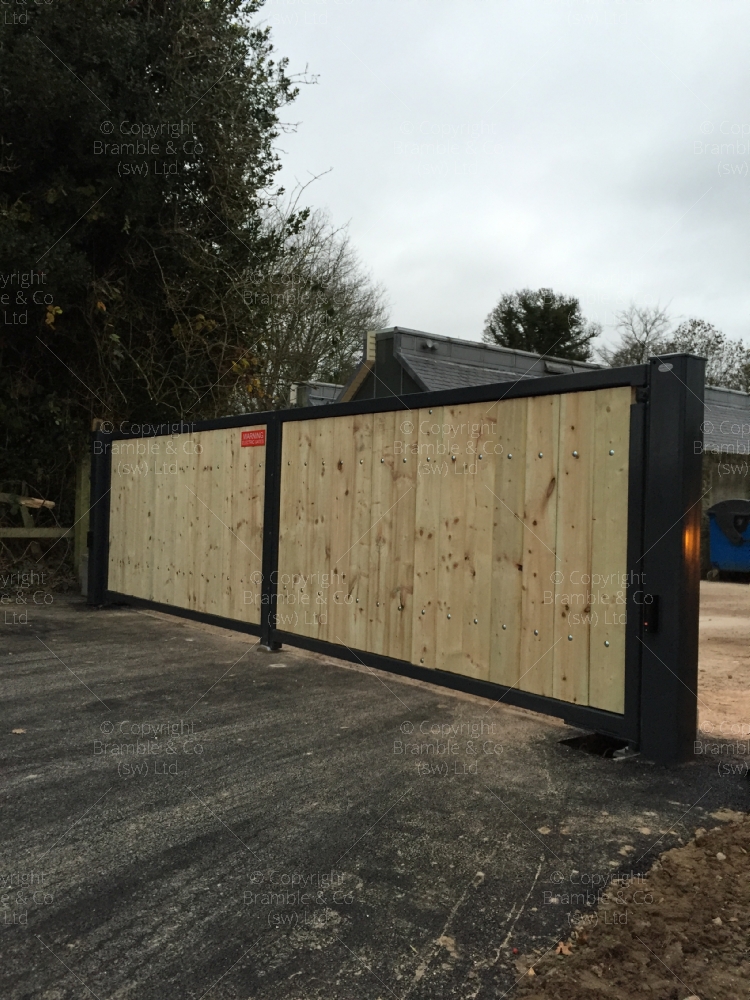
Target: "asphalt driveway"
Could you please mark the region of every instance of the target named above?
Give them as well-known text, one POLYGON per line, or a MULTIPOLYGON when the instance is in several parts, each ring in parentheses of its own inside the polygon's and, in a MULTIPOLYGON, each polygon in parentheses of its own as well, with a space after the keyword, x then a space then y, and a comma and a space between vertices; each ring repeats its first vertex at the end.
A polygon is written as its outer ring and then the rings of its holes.
POLYGON ((11 998, 133 1000, 269 998, 500 998, 520 978, 514 953, 543 953, 568 936, 571 922, 592 906, 614 873, 645 871, 657 854, 720 822, 722 809, 748 810, 748 785, 743 773, 724 773, 708 753, 670 771, 636 758, 618 761, 585 754, 559 742, 577 732, 547 717, 287 648, 271 654, 254 649, 252 637, 129 609, 91 610, 81 600, 54 597, 52 604, 6 608, 0 635, 2 702, 2 954, 0 996, 11 998))

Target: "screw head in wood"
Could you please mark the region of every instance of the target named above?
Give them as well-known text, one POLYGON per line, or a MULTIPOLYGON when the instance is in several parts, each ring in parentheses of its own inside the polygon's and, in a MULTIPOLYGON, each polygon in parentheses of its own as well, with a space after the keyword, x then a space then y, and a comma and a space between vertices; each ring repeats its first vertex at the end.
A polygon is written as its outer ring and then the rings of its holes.
POLYGON ((607 640, 605 640, 604 643, 605 647, 609 647, 610 646, 610 642, 607 640))
POLYGON ((474 618, 474 624, 478 624, 478 619, 476 618, 474 618))
POLYGON ((507 459, 512 459, 512 457, 513 457, 511 453, 509 453, 507 457, 509 458, 507 459))
POLYGON ((406 458, 403 458, 403 462, 404 464, 408 461, 407 460, 406 458))
POLYGON ((431 462, 429 461, 431 460, 429 456, 427 456, 427 462, 431 462))
POLYGON ((447 614, 447 618, 450 619, 451 619, 451 614, 447 614))
POLYGON ((384 462, 384 458, 381 458, 381 464, 385 463, 384 462))
POLYGON ((612 456, 615 454, 614 450, 612 449, 609 450, 609 455, 612 456))
POLYGON ((456 457, 454 454, 452 457, 452 461, 454 462, 456 461, 456 457))
POLYGON ((578 452, 574 450, 572 453, 573 457, 577 458, 579 457, 579 453, 578 452))
POLYGON ((432 415, 433 411, 431 408, 429 411, 430 415, 431 413, 432 415))
POLYGON ((571 641, 573 640, 573 636, 569 634, 568 636, 568 640, 571 641))
POLYGON ((363 459, 360 459, 359 462, 361 464, 363 464, 363 459))
POLYGON ((540 458, 543 458, 543 452, 540 451, 538 454, 539 459, 540 458))
POLYGON ((420 658, 420 663, 424 664, 424 658, 420 658))
POLYGON ((503 624, 502 627, 503 630, 505 630, 507 629, 507 625, 505 624, 503 624))
POLYGON ((538 630, 535 629, 534 631, 534 635, 537 636, 538 636, 539 633, 538 630))
POLYGON ((421 614, 424 615, 425 615, 426 611, 425 609, 422 609, 421 614))

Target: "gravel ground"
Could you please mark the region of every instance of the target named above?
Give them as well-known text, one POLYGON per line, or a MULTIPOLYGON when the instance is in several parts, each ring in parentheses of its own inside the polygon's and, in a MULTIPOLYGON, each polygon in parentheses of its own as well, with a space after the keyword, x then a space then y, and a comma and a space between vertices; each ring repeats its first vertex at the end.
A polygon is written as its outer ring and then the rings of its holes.
POLYGON ((0 638, 3 779, 2 798, 3 961, 0 970, 0 997, 59 1000, 95 995, 101 1000, 272 998, 501 998, 526 974, 516 963, 567 941, 582 918, 594 920, 600 894, 614 876, 645 873, 659 854, 689 841, 697 826, 709 829, 748 807, 748 783, 726 758, 704 753, 682 767, 667 770, 636 758, 614 761, 582 753, 559 743, 577 731, 546 717, 291 649, 262 654, 248 636, 129 609, 90 610, 80 600, 55 597, 52 604, 26 608, 26 620, 5 616, 0 638))

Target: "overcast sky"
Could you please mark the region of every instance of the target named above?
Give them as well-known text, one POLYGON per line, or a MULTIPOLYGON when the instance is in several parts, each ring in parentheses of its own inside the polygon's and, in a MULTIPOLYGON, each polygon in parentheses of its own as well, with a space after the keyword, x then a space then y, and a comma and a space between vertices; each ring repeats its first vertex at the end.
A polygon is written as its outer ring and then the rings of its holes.
POLYGON ((261 14, 272 29, 277 52, 290 58, 290 69, 319 75, 286 113, 300 127, 282 140, 285 184, 331 169, 307 191, 309 204, 328 209, 334 222, 347 223, 363 263, 388 290, 391 323, 479 341, 485 317, 502 293, 522 287, 547 287, 580 298, 585 315, 605 325, 605 341, 612 341, 614 313, 628 303, 668 305, 673 319, 701 316, 731 336, 750 340, 748 165, 750 161, 750 65, 747 58, 750 6, 747 0, 308 0, 269 0, 261 14))

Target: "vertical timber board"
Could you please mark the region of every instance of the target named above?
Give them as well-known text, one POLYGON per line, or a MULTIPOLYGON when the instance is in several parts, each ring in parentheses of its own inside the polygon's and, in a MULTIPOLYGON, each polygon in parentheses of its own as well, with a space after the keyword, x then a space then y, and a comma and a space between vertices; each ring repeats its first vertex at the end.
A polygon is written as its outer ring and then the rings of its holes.
POLYGON ((589 704, 593 707, 623 714, 625 707, 625 655, 626 623, 627 539, 628 505, 631 388, 623 387, 597 392, 595 420, 592 527, 591 589, 595 624, 590 631, 590 657, 589 704))
POLYGON ((553 696, 554 607, 552 603, 545 604, 544 591, 549 591, 556 568, 555 554, 560 396, 529 397, 525 455, 518 457, 525 461, 525 479, 523 551, 523 583, 521 627, 520 685, 523 690, 546 696, 553 696))
POLYGON ((351 583, 351 565, 352 525, 356 496, 354 416, 339 416, 330 420, 330 438, 332 443, 330 477, 331 481, 331 497, 329 534, 330 544, 330 559, 325 571, 330 574, 326 610, 328 637, 329 641, 351 647, 353 643, 354 617, 352 606, 355 600, 351 583))
POLYGON ((461 610, 463 622, 463 675, 485 680, 489 680, 489 667, 491 632, 491 593, 493 528, 497 425, 486 416, 487 403, 471 404, 467 409, 467 474, 465 481, 466 536, 463 566, 464 588, 464 602, 461 610))
MULTIPOLYGON (((253 475, 249 479, 251 494, 247 502, 251 520, 249 527, 250 540, 245 542, 250 550, 247 554, 240 552, 242 560, 242 569, 241 586, 254 596, 248 610, 248 616, 245 620, 255 624, 260 624, 261 618, 260 613, 261 577, 265 508, 266 446, 258 446, 257 449, 244 449, 257 452, 246 460, 252 465, 253 475)), ((244 510, 239 511, 235 510, 235 518, 246 516, 244 510)), ((262 428, 268 439, 269 429, 265 424, 262 428)))
POLYGON ((140 459, 139 464, 142 471, 139 475, 139 491, 141 510, 144 519, 141 525, 136 525, 136 534, 139 528, 142 541, 142 557, 141 580, 142 596, 153 600, 154 584, 154 566, 156 554, 157 529, 155 523, 155 511, 157 482, 164 473, 160 469, 160 463, 157 455, 148 455, 140 459))
POLYGON ((554 600, 553 696, 560 700, 586 705, 589 698, 589 634, 592 609, 589 602, 590 585, 592 506, 592 480, 594 465, 594 438, 596 395, 593 391, 563 394, 560 399, 558 481, 557 485, 556 568, 554 579, 546 584, 545 595, 554 600))
POLYGON ((364 649, 366 645, 370 595, 369 574, 369 545, 372 526, 371 513, 371 503, 373 463, 380 460, 373 453, 372 439, 373 433, 373 414, 361 414, 354 417, 353 430, 354 452, 354 488, 352 500, 352 516, 350 536, 346 546, 349 550, 340 562, 348 569, 350 590, 355 602, 350 606, 353 617, 351 636, 351 646, 355 649, 364 649))
POLYGON ((330 595, 331 534, 333 473, 334 464, 333 419, 321 418, 311 422, 311 457, 308 467, 308 533, 305 539, 303 573, 311 579, 307 589, 310 601, 301 614, 301 633, 325 641, 333 641, 329 634, 327 609, 330 595))
POLYGON ((443 411, 444 431, 456 456, 441 487, 440 519, 438 540, 437 605, 437 620, 436 637, 438 654, 437 665, 440 669, 456 673, 463 673, 465 660, 463 649, 464 641, 466 586, 467 534, 467 481, 471 476, 476 457, 471 455, 471 436, 467 429, 469 406, 446 406, 443 411))
POLYGON ((396 462, 401 462, 403 456, 396 456, 394 446, 394 421, 392 412, 373 413, 373 464, 370 518, 372 527, 363 540, 367 545, 369 560, 368 576, 370 585, 366 650, 385 656, 387 649, 388 604, 390 599, 388 591, 388 563, 391 552, 391 520, 388 512, 393 503, 391 499, 396 462))
POLYGON ((191 507, 193 499, 188 489, 192 489, 193 477, 192 469, 196 458, 193 438, 187 435, 180 435, 175 438, 175 445, 177 449, 177 474, 174 486, 174 510, 172 515, 174 526, 172 531, 173 545, 173 560, 171 596, 175 606, 185 608, 189 607, 189 584, 192 571, 190 543, 190 525, 191 507))
POLYGON ((497 446, 500 450, 495 464, 494 506, 491 579, 492 611, 490 666, 489 678, 492 682, 509 686, 519 685, 520 670, 524 551, 524 532, 523 519, 526 472, 525 451, 528 398, 500 401, 489 412, 498 423, 497 446))
POLYGON ((418 429, 414 422, 417 411, 393 411, 390 416, 391 440, 395 458, 393 475, 390 485, 390 498, 384 520, 388 522, 390 534, 389 558, 386 563, 387 613, 386 643, 385 654, 394 658, 408 660, 411 654, 412 621, 413 611, 414 546, 416 491, 419 464, 418 445, 418 429))
POLYGON ((209 544, 208 551, 206 606, 201 610, 220 616, 224 614, 227 571, 227 559, 230 549, 229 542, 231 537, 228 516, 228 485, 227 478, 229 471, 230 445, 228 434, 225 429, 210 431, 208 442, 211 452, 210 496, 209 507, 205 512, 209 528, 208 533, 209 544))
POLYGON ((223 573, 221 582, 223 616, 255 624, 260 624, 260 583, 262 548, 263 514, 262 503, 264 492, 265 446, 242 447, 242 429, 229 429, 220 433, 226 435, 224 442, 225 466, 221 480, 222 490, 219 500, 222 509, 215 510, 225 524, 222 561, 223 573))
POLYGON ((417 479, 415 503, 415 540, 412 612, 412 640, 411 663, 434 669, 438 665, 437 626, 437 579, 438 575, 441 497, 452 462, 450 442, 443 439, 443 407, 421 410, 417 413, 419 470, 417 479))
POLYGON ((193 435, 197 453, 192 464, 190 480, 188 486, 188 500, 190 512, 190 526, 188 556, 191 569, 191 585, 189 595, 189 609, 200 611, 206 589, 206 561, 205 557, 208 540, 207 536, 206 503, 210 501, 210 494, 207 488, 208 475, 207 468, 210 458, 206 451, 205 432, 198 432, 193 435))
POLYGON ((109 500, 110 514, 108 568, 108 583, 109 589, 120 592, 125 592, 125 558, 126 546, 130 540, 126 538, 124 512, 126 508, 128 487, 128 478, 122 474, 119 447, 121 441, 112 442, 112 457, 109 500))
POLYGON ((205 561, 205 575, 204 590, 199 608, 201 612, 219 615, 223 614, 224 577, 227 570, 223 558, 228 531, 224 508, 227 468, 226 455, 227 434, 226 430, 214 430, 202 433, 204 469, 204 490, 206 495, 201 513, 206 526, 205 537, 206 543, 203 553, 197 553, 197 558, 205 561))
POLYGON ((151 482, 153 477, 144 475, 143 456, 137 455, 138 441, 115 442, 119 446, 112 462, 112 480, 119 478, 121 484, 119 509, 115 513, 115 519, 110 514, 110 552, 114 551, 114 558, 119 558, 121 566, 120 581, 124 592, 145 599, 150 599, 150 581, 144 571, 147 558, 147 548, 150 543, 150 531, 145 484, 146 477, 151 482))
MULTIPOLYGON (((201 495, 204 491, 202 469, 204 455, 195 452, 189 459, 184 486, 185 501, 187 514, 187 529, 184 552, 187 563, 187 600, 186 607, 192 610, 198 610, 202 584, 203 568, 203 560, 196 557, 203 545, 202 530, 203 525, 201 495)), ((202 447, 201 434, 197 433, 193 435, 196 452, 202 447)))
POLYGON ((244 456, 242 452, 254 452, 262 449, 241 448, 241 431, 234 429, 223 430, 225 465, 222 481, 221 503, 217 512, 225 527, 224 548, 222 560, 222 574, 219 584, 219 615, 244 621, 255 621, 255 592, 249 588, 252 573, 260 569, 258 558, 260 554, 247 536, 253 531, 255 515, 253 500, 255 477, 255 455, 244 456))
POLYGON ((305 601, 309 599, 310 588, 303 577, 303 571, 310 513, 308 507, 308 482, 311 458, 311 421, 290 421, 282 423, 281 497, 279 531, 279 553, 276 622, 279 627, 293 632, 300 631, 305 609, 305 601))
POLYGON ((155 453, 153 457, 155 482, 154 497, 154 524, 153 569, 151 599, 159 602, 171 604, 174 600, 170 592, 173 588, 173 569, 176 555, 174 545, 174 487, 178 474, 177 461, 174 438, 165 437, 152 440, 155 453))

